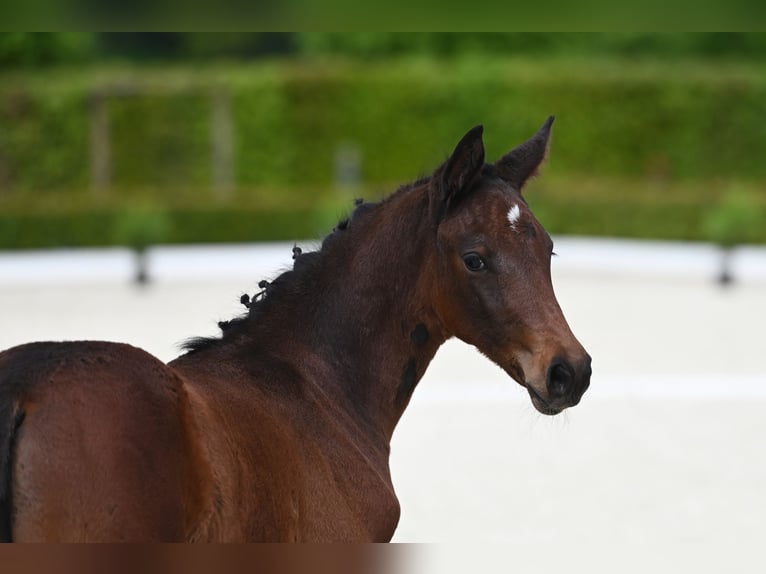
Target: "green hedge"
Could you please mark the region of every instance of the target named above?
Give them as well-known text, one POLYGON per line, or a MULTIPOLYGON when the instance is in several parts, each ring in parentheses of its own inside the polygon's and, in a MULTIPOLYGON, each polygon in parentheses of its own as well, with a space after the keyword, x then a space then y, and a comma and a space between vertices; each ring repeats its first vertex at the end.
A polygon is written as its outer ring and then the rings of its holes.
POLYGON ((761 129, 766 117, 766 78, 762 66, 686 61, 636 63, 628 60, 463 59, 448 61, 423 60, 368 64, 322 60, 220 68, 77 72, 55 71, 34 75, 6 74, 0 86, 0 157, 3 187, 12 189, 75 188, 88 184, 89 95, 94 91, 112 88, 145 91, 146 95, 113 99, 110 106, 115 186, 203 184, 210 177, 209 92, 225 87, 232 95, 235 130, 236 180, 243 185, 328 185, 332 183, 334 150, 348 141, 359 147, 363 158, 363 174, 367 184, 398 182, 429 170, 448 153, 465 130, 478 123, 485 124, 489 155, 498 155, 536 129, 550 113, 557 114, 553 170, 640 178, 658 171, 672 179, 766 178, 766 130, 761 129))
POLYGON ((341 208, 320 207, 313 208, 260 210, 228 207, 216 207, 157 210, 145 215, 128 209, 83 209, 66 212, 48 213, 30 212, 0 213, 0 248, 52 248, 64 246, 85 247, 108 245, 124 245, 141 248, 147 244, 241 242, 311 239, 325 235, 344 212, 341 208))
POLYGON ((618 64, 580 63, 536 66, 528 61, 486 63, 480 60, 466 60, 450 66, 426 61, 391 67, 310 69, 301 74, 285 74, 269 86, 248 86, 250 91, 237 92, 238 172, 244 184, 331 184, 333 175, 333 152, 345 141, 355 142, 364 157, 364 176, 369 183, 396 182, 431 169, 450 151, 461 135, 476 123, 484 123, 490 156, 496 156, 535 131, 550 113, 558 115, 552 168, 562 172, 595 173, 614 176, 641 177, 657 174, 678 180, 717 177, 762 178, 766 176, 766 131, 760 128, 766 118, 766 76, 759 67, 737 73, 725 67, 701 70, 679 66, 637 66, 635 74, 620 69, 618 64))
MULTIPOLYGON (((43 203, 0 203, 0 248, 37 248, 69 246, 127 245, 136 247, 157 243, 198 243, 282 240, 293 241, 323 237, 354 208, 350 198, 333 197, 322 191, 315 192, 316 201, 303 203, 295 192, 285 195, 283 201, 253 201, 240 197, 239 202, 179 203, 175 205, 159 205, 155 199, 98 202, 94 205, 78 194, 77 201, 63 205, 49 198, 43 203)), ((716 241, 728 245, 740 243, 766 243, 766 189, 763 184, 728 184, 689 182, 678 184, 654 181, 544 176, 531 183, 525 195, 541 223, 553 234, 716 241)), ((360 195, 371 199, 380 195, 379 190, 359 189, 360 195)))
POLYGON ((466 129, 483 122, 489 158, 497 157, 532 134, 550 113, 557 115, 552 155, 545 176, 566 192, 538 200, 553 232, 660 237, 705 238, 704 213, 723 196, 732 181, 742 182, 761 198, 766 174, 766 75, 758 63, 613 59, 467 57, 449 60, 418 59, 363 63, 331 59, 182 68, 52 70, 41 73, 4 73, 0 79, 0 247, 116 242, 106 222, 146 188, 156 189, 151 202, 175 221, 163 234, 168 241, 235 241, 316 235, 314 205, 333 200, 336 150, 352 145, 361 153, 362 189, 377 196, 430 171, 447 156, 466 129), (212 207, 209 127, 212 92, 230 93, 234 132, 235 192, 212 207), (109 102, 109 117, 112 140, 112 186, 105 207, 96 196, 89 202, 89 112, 92 93, 115 89, 124 95, 109 102), (36 198, 42 194, 66 203, 76 195, 78 207, 56 216, 36 198), (634 186, 631 197, 604 191, 612 180, 634 186), (582 182, 599 181, 597 192, 582 182), (652 193, 657 186, 666 188, 666 195, 652 193))
POLYGON ((690 57, 764 59, 766 55, 766 35, 757 33, 670 33, 644 32, 611 33, 449 32, 367 32, 218 32, 163 32, 38 33, 18 32, 0 34, 0 67, 50 66, 71 63, 122 61, 154 62, 185 61, 201 62, 223 58, 237 60, 268 57, 277 54, 296 56, 305 55, 337 55, 370 60, 413 55, 448 57, 469 53, 492 57, 507 55, 523 55, 538 58, 542 55, 577 54, 584 56, 649 56, 666 59, 690 57))

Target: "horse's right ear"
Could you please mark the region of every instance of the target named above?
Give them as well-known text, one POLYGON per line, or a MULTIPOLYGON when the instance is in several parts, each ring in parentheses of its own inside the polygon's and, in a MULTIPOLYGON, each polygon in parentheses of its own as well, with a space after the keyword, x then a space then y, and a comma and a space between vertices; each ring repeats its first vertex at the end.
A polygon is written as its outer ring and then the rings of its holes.
POLYGON ((438 221, 458 199, 468 191, 480 174, 484 165, 485 151, 482 138, 483 126, 479 124, 465 134, 446 163, 436 172, 433 182, 431 203, 434 216, 438 221))

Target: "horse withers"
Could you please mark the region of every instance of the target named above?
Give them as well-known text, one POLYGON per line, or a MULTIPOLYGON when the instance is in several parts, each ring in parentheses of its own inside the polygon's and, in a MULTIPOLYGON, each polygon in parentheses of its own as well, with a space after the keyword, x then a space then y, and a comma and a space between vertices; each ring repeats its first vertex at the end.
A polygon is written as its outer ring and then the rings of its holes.
POLYGON ((552 117, 535 135, 494 163, 486 163, 480 125, 467 132, 447 161, 429 177, 405 186, 380 203, 359 203, 350 219, 341 222, 314 253, 295 252, 294 267, 264 286, 243 316, 221 323, 221 337, 190 340, 183 355, 166 365, 144 351, 125 344, 101 342, 45 342, 22 345, 0 353, 0 538, 21 541, 386 541, 392 537, 401 513, 389 472, 390 440, 417 384, 440 345, 454 335, 475 346, 527 389, 535 409, 550 416, 578 403, 589 384, 591 359, 571 332, 555 298, 550 275, 552 240, 532 213, 521 192, 546 157, 552 117))

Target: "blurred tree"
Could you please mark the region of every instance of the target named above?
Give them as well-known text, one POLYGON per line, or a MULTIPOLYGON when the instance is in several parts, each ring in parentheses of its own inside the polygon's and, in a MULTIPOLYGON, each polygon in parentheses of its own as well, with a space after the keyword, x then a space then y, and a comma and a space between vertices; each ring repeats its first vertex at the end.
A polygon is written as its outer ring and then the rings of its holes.
POLYGON ((411 56, 453 57, 464 53, 494 55, 534 55, 557 54, 561 55, 684 58, 696 57, 713 58, 719 57, 757 59, 766 58, 766 35, 751 33, 476 33, 323 32, 311 33, 284 32, 230 33, 131 32, 105 32, 101 33, 0 33, 0 67, 36 66, 94 60, 173 61, 207 59, 247 59, 263 57, 293 55, 340 55, 351 58, 376 59, 411 56))
POLYGON ((0 34, 0 68, 43 66, 48 65, 83 61, 95 57, 96 35, 91 33, 43 33, 5 32, 0 34))
POLYGON ((123 32, 119 33, 101 33, 99 39, 103 56, 108 59, 113 58, 135 60, 160 60, 164 61, 186 59, 243 59, 295 53, 296 49, 293 39, 296 34, 267 32, 249 33, 172 33, 123 32))
POLYGON ((186 35, 186 51, 189 56, 200 58, 230 58, 239 59, 289 54, 294 54, 297 50, 294 33, 278 33, 272 32, 244 33, 238 32, 236 33, 191 33, 186 35))
POLYGON ((112 229, 113 239, 116 244, 132 248, 135 254, 135 262, 136 266, 134 279, 137 284, 144 285, 148 283, 150 279, 148 273, 146 255, 147 248, 153 244, 160 243, 167 238, 171 223, 169 216, 165 210, 153 203, 144 202, 135 204, 119 214, 112 229))
POLYGON ((548 33, 431 33, 357 32, 353 33, 323 32, 296 34, 295 42, 302 52, 310 54, 334 54, 366 58, 383 58, 396 55, 415 54, 438 56, 451 56, 463 53, 535 55, 552 54, 604 55, 682 57, 721 57, 766 58, 766 34, 722 33, 548 33))
POLYGON ((703 221, 704 230, 708 238, 718 244, 721 249, 721 265, 718 279, 721 284, 725 285, 731 283, 733 279, 731 272, 731 257, 733 249, 738 245, 757 242, 760 231, 766 226, 766 213, 761 203, 755 195, 735 188, 731 191, 716 205, 709 210, 703 221))
POLYGON ((127 33, 121 32, 99 33, 99 46, 102 57, 138 60, 156 59, 161 60, 171 60, 185 56, 186 49, 185 34, 173 32, 131 32, 127 33))
POLYGON ((727 193, 721 201, 710 208, 703 222, 704 229, 709 239, 719 244, 723 247, 728 248, 738 245, 757 241, 760 232, 766 225, 766 216, 762 203, 754 193, 734 188, 731 192, 727 193))

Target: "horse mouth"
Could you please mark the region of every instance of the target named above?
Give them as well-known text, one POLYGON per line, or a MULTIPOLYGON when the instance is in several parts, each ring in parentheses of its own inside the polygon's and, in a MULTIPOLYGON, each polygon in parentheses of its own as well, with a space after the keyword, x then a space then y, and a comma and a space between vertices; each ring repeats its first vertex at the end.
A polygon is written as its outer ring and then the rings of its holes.
POLYGON ((564 408, 553 407, 535 391, 529 383, 527 383, 524 371, 518 363, 514 362, 504 369, 508 374, 528 391, 532 403, 536 410, 543 414, 552 416, 560 413, 564 408))
POLYGON ((544 399, 529 385, 525 385, 526 388, 530 396, 531 401, 536 410, 542 414, 551 416, 559 414, 564 409, 551 406, 548 402, 544 399))

